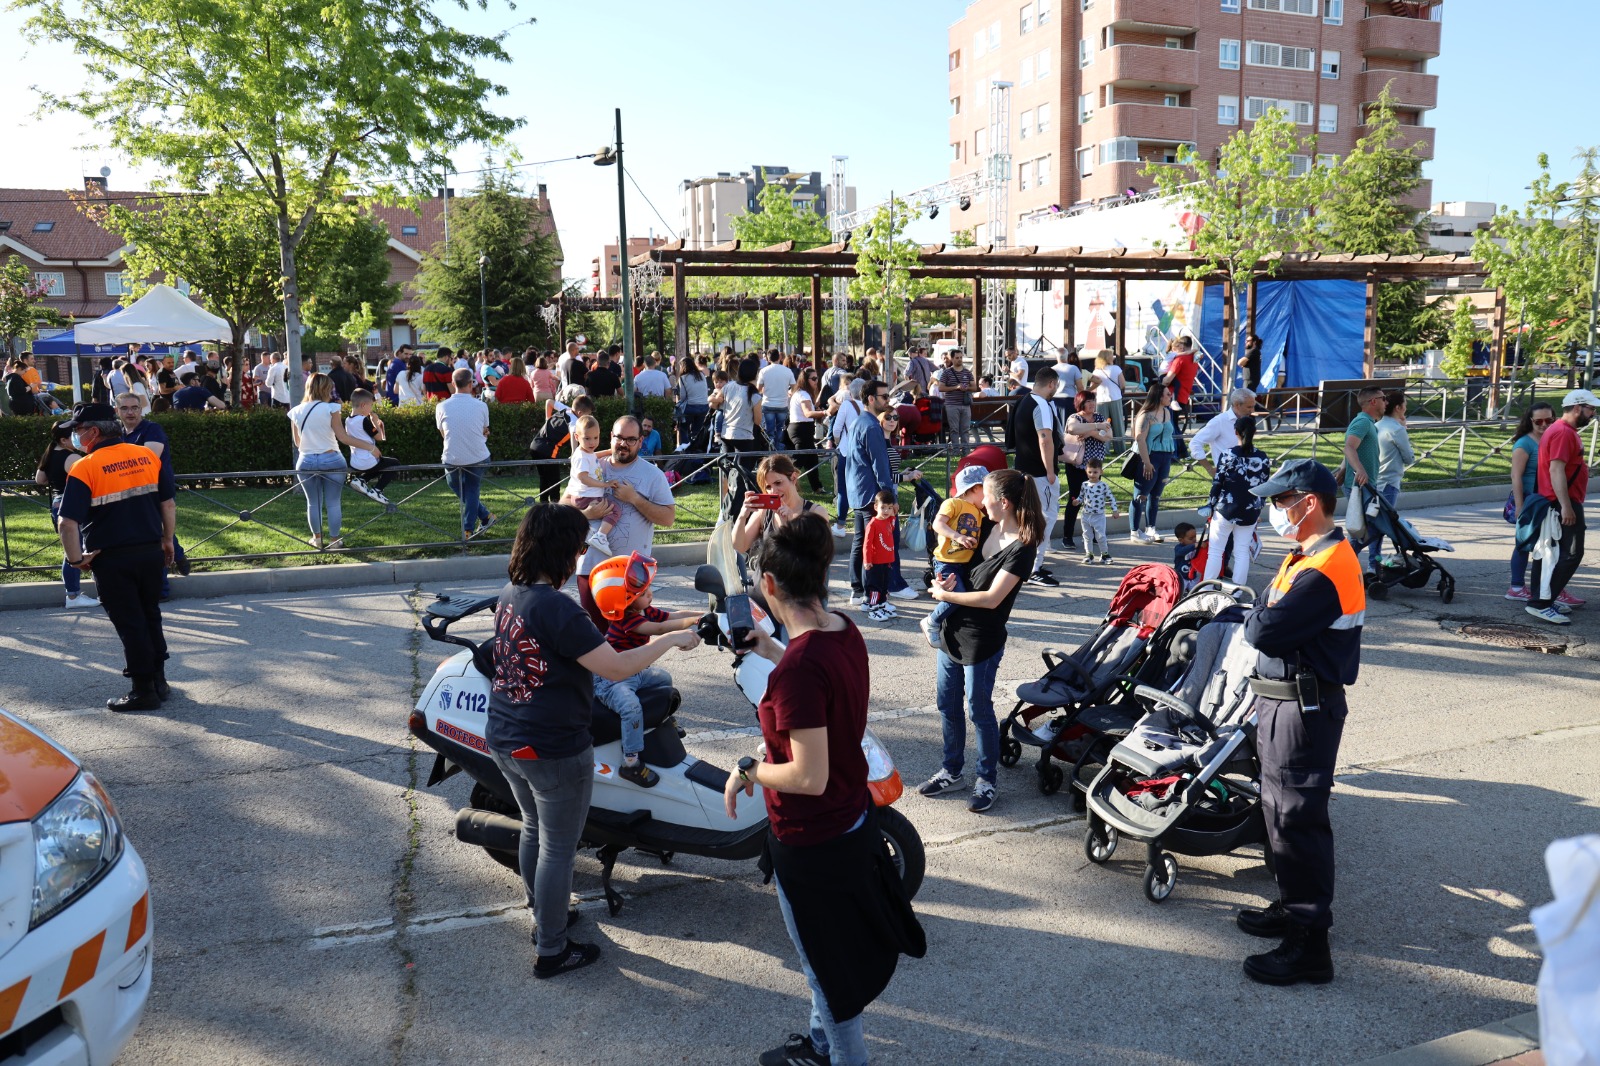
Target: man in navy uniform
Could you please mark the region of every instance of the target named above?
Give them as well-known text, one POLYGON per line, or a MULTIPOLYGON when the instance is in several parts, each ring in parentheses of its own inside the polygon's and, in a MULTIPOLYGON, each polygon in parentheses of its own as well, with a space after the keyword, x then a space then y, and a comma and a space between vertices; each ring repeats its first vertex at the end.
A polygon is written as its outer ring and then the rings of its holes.
POLYGON ((1252 685, 1257 697, 1257 748, 1261 766, 1262 805, 1280 898, 1265 909, 1242 909, 1236 922, 1247 934, 1282 940, 1276 950, 1247 957, 1243 967, 1248 977, 1266 984, 1325 983, 1334 977, 1328 942, 1334 886, 1334 853, 1328 803, 1347 708, 1345 688, 1356 681, 1366 601, 1360 560, 1335 521, 1338 487, 1330 470, 1312 459, 1289 462, 1271 479, 1251 490, 1270 502, 1269 521, 1276 532, 1297 545, 1283 563, 1264 600, 1247 615, 1245 633, 1260 655, 1252 685))

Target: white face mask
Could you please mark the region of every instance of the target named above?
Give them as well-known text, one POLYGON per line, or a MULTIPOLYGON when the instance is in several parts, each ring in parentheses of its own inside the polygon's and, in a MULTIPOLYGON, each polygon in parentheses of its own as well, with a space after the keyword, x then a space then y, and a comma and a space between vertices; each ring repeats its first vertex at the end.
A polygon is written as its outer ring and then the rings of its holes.
POLYGON ((1268 520, 1273 529, 1278 535, 1287 539, 1294 540, 1299 528, 1303 521, 1291 521, 1287 511, 1275 504, 1270 504, 1268 512, 1268 520))

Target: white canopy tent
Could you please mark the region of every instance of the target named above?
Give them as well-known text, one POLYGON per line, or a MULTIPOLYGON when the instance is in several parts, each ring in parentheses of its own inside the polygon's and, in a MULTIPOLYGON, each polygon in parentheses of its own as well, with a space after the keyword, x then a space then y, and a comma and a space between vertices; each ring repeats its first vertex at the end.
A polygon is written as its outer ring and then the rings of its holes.
MULTIPOLYGON (((225 320, 201 308, 173 287, 158 284, 118 314, 102 319, 79 323, 75 329, 76 340, 82 344, 181 343, 203 341, 221 342, 231 338, 231 328, 225 320)), ((75 357, 72 364, 73 394, 76 399, 82 394, 79 361, 75 357)))

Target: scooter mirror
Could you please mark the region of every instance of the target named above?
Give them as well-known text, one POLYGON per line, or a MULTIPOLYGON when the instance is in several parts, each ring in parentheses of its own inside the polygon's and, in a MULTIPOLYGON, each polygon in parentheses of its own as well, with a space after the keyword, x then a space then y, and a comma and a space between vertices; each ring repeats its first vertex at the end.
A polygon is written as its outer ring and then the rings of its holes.
POLYGON ((707 564, 703 564, 697 568, 694 581, 694 587, 697 591, 710 595, 717 601, 719 608, 726 597, 725 585, 720 571, 714 566, 707 564))

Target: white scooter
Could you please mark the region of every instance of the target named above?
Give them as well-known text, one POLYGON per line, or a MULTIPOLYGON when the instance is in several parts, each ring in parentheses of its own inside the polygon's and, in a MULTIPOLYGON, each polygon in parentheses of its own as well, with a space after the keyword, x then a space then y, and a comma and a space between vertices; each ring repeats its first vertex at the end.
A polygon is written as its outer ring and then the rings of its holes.
MULTIPOLYGON (((728 772, 687 753, 674 715, 681 701, 678 691, 642 692, 645 730, 643 760, 661 776, 655 787, 642 788, 621 778, 620 721, 614 712, 597 702, 593 706, 594 788, 582 843, 598 849, 605 897, 614 916, 624 903, 610 882, 619 853, 630 848, 669 862, 677 852, 722 859, 751 860, 761 855, 768 826, 765 804, 758 787, 754 799, 740 797, 735 818, 728 818, 723 799, 728 772)), ((517 870, 522 816, 485 739, 490 688, 492 640, 478 643, 448 632, 451 624, 494 607, 498 598, 441 595, 427 607, 422 624, 430 638, 462 648, 439 664, 409 719, 410 732, 438 753, 426 783, 430 788, 463 769, 474 782, 469 807, 457 812, 456 838, 484 848, 497 862, 517 870)), ((925 871, 924 847, 914 825, 891 806, 904 789, 888 751, 868 728, 861 742, 869 764, 869 787, 878 812, 878 824, 911 897, 918 891, 925 871)), ((702 619, 698 632, 708 645, 733 649, 746 635, 729 628, 729 602, 738 616, 748 609, 753 622, 772 633, 772 622, 741 597, 727 597, 720 573, 704 565, 696 573, 695 588, 711 596, 713 610, 702 619)), ((735 654, 735 682, 753 706, 763 697, 774 664, 758 655, 735 654)))

